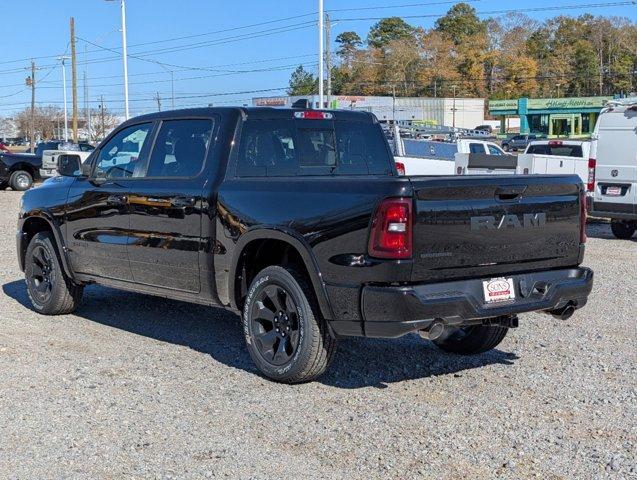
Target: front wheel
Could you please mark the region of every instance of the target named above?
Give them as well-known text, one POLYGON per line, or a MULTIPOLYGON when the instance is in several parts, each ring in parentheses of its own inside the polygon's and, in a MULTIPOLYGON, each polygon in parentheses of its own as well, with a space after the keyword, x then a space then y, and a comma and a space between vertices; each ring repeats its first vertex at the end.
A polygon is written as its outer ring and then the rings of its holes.
POLYGON ((620 220, 611 220, 611 229, 614 236, 619 239, 630 239, 633 235, 636 229, 636 222, 632 222, 620 220))
POLYGON ((464 355, 469 355, 481 353, 491 350, 501 343, 508 331, 507 327, 496 325, 477 325, 459 328, 443 340, 434 340, 434 344, 444 351, 464 355))
POLYGON ((297 383, 313 380, 325 371, 332 359, 336 350, 336 341, 329 332, 325 321, 321 316, 309 284, 304 276, 292 269, 278 266, 270 266, 261 271, 254 279, 249 290, 243 310, 243 326, 248 350, 256 366, 266 376, 281 383, 297 383))
POLYGON ((75 284, 66 275, 63 269, 56 249, 54 239, 48 231, 35 234, 28 246, 25 257, 25 273, 28 295, 35 310, 41 314, 50 315, 59 315, 73 312, 81 300, 83 292, 83 286, 75 284))
POLYGON ((18 170, 11 175, 9 183, 12 189, 16 191, 24 191, 29 189, 33 184, 33 179, 32 175, 28 172, 24 170, 18 170))

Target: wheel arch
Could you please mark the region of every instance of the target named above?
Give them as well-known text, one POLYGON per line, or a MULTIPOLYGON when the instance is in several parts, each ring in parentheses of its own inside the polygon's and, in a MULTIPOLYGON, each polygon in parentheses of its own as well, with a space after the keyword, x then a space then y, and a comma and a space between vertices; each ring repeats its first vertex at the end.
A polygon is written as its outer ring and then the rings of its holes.
POLYGON ((271 228, 257 228, 249 231, 241 236, 235 247, 228 283, 228 288, 231 306, 239 311, 242 307, 242 300, 247 292, 251 279, 259 271, 267 266, 277 264, 272 262, 273 259, 281 258, 291 260, 298 260, 310 280, 314 293, 323 317, 328 320, 333 318, 332 310, 319 267, 310 247, 305 240, 293 233, 281 229, 271 228), (265 247, 269 247, 268 256, 251 269, 248 262, 262 251, 265 247))
POLYGON ((38 173, 38 169, 34 166, 28 163, 23 162, 19 162, 12 165, 9 170, 10 175, 20 170, 27 171, 32 177, 35 180, 38 173))
POLYGON ((67 255, 67 250, 60 231, 55 221, 45 212, 40 212, 40 214, 34 215, 30 215, 23 219, 19 234, 18 247, 18 259, 21 270, 24 271, 25 259, 26 251, 31 240, 37 233, 49 231, 53 236, 60 259, 65 272, 70 278, 74 278, 70 266, 67 255))

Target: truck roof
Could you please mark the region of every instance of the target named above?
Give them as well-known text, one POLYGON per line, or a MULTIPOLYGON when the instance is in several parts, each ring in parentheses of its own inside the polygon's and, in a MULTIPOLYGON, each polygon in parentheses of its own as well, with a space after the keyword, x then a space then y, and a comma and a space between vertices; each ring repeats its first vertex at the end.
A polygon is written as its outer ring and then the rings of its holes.
POLYGON ((307 111, 328 113, 332 115, 333 119, 344 121, 353 121, 369 123, 377 123, 376 117, 370 112, 347 110, 319 110, 292 108, 256 107, 202 107, 200 108, 195 108, 172 110, 151 113, 135 117, 126 122, 145 120, 155 120, 167 118, 182 118, 196 116, 209 116, 215 114, 226 114, 232 112, 238 112, 246 117, 256 119, 290 119, 295 118, 295 113, 307 111))

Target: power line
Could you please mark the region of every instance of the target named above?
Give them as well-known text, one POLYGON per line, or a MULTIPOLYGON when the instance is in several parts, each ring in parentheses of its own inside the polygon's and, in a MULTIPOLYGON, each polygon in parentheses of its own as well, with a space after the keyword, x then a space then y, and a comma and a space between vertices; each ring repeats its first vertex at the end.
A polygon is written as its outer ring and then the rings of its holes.
MULTIPOLYGON (((635 5, 635 0, 601 3, 562 5, 549 6, 499 10, 483 11, 476 11, 476 15, 496 15, 514 13, 525 13, 547 11, 583 9, 635 5)), ((447 13, 443 14, 408 15, 400 16, 404 19, 431 18, 443 18, 447 13)), ((333 21, 372 21, 381 20, 387 17, 363 17, 359 18, 338 18, 333 21)))
MULTIPOLYGON (((325 11, 329 13, 338 12, 353 11, 376 10, 387 9, 416 7, 438 5, 451 4, 455 4, 459 2, 456 0, 447 0, 443 1, 439 1, 422 3, 416 3, 397 5, 384 5, 361 7, 351 8, 329 9, 325 11)), ((466 2, 464 3, 477 2, 481 0, 464 0, 466 2)))

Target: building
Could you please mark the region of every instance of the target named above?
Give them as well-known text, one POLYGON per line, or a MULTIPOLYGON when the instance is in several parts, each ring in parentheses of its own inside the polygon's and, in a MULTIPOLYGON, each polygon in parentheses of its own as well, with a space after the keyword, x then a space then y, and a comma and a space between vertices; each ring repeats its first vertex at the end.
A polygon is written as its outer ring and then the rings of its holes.
MULTIPOLYGON (((480 98, 454 98, 402 97, 395 98, 387 96, 363 96, 340 95, 331 97, 328 108, 335 109, 349 109, 367 111, 374 113, 380 121, 417 121, 433 126, 454 126, 462 128, 473 128, 484 123, 485 100, 480 98)), ((308 99, 315 108, 319 108, 318 95, 311 95, 307 96, 289 96, 252 98, 252 106, 290 107, 298 99, 308 99)))
POLYGON ((613 97, 601 96, 598 97, 578 97, 538 99, 524 98, 505 100, 490 100, 488 104, 489 114, 500 118, 500 133, 505 133, 506 121, 507 117, 512 116, 520 117, 520 133, 539 133, 552 137, 569 136, 567 137, 587 136, 593 131, 597 117, 605 103, 613 97))

